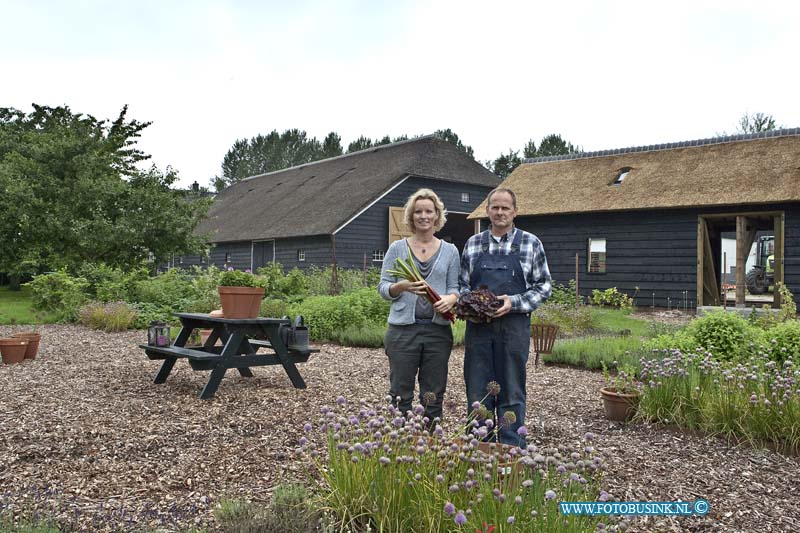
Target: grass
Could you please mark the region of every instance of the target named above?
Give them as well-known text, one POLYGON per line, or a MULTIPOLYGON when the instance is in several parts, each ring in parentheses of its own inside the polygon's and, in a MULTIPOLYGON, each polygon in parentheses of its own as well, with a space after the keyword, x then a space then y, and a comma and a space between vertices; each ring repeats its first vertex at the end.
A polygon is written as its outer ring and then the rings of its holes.
POLYGON ((649 337, 649 323, 645 320, 631 317, 630 312, 621 310, 617 308, 597 307, 593 306, 589 308, 593 318, 593 323, 595 328, 598 332, 616 334, 626 330, 630 332, 630 336, 635 337, 649 337))
POLYGON ((601 369, 603 361, 610 368, 615 360, 620 366, 629 364, 639 369, 639 359, 642 353, 642 339, 638 337, 586 337, 582 338, 555 342, 552 354, 541 356, 545 362, 559 363, 596 370, 601 369))
POLYGON ((22 287, 22 291, 10 291, 7 286, 0 287, 0 325, 47 323, 57 322, 54 314, 34 311, 32 304, 32 295, 29 287, 22 287))

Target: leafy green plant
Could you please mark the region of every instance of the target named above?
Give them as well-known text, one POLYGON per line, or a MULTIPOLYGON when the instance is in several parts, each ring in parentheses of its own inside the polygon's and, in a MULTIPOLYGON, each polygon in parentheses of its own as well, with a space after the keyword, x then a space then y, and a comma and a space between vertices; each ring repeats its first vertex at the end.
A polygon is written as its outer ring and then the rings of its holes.
POLYGON ((276 486, 271 502, 269 506, 262 506, 236 499, 222 498, 214 510, 214 514, 223 531, 241 533, 309 533, 319 531, 317 527, 321 513, 313 508, 314 498, 303 485, 296 483, 287 483, 276 486))
POLYGON ((383 346, 383 342, 386 331, 386 326, 374 324, 367 324, 360 326, 348 326, 333 332, 330 340, 332 340, 344 346, 379 348, 383 346))
POLYGON ((156 304, 169 307, 176 311, 185 311, 194 299, 195 294, 190 273, 179 269, 171 269, 166 272, 135 283, 134 296, 134 301, 156 304))
POLYGON ((84 325, 93 329, 97 329, 109 332, 115 332, 127 330, 134 324, 136 317, 136 309, 122 301, 106 303, 98 302, 93 302, 88 304, 81 309, 79 313, 79 322, 84 325))
POLYGON ((259 314, 259 316, 268 317, 279 318, 290 315, 290 303, 283 300, 275 299, 264 299, 261 303, 259 314))
POLYGON ((547 323, 554 324, 559 326, 559 337, 567 337, 585 334, 595 329, 596 320, 589 307, 583 306, 574 307, 573 305, 564 303, 553 303, 548 300, 546 303, 534 311, 531 315, 531 319, 532 323, 547 323))
POLYGON ((302 300, 308 293, 308 279, 300 269, 294 268, 280 279, 277 284, 278 291, 283 297, 294 300, 302 300))
POLYGON ((792 359, 796 360, 800 358, 800 321, 796 320, 791 320, 777 324, 765 332, 763 338, 766 350, 772 360, 781 363, 788 359, 792 359))
POLYGON ((32 281, 27 284, 32 290, 33 305, 37 308, 52 312, 57 316, 59 320, 72 321, 76 319, 78 311, 87 298, 85 291, 89 283, 83 278, 70 276, 64 269, 52 273, 35 276, 32 281))
POLYGON ((795 319, 797 315, 797 307, 794 301, 793 294, 785 284, 779 281, 776 285, 776 289, 780 295, 781 303, 781 319, 785 321, 795 319))
POLYGON ((557 304, 562 304, 574 307, 578 304, 583 303, 578 301, 579 299, 576 293, 576 281, 571 278, 566 286, 558 283, 552 283, 552 292, 550 297, 547 301, 548 303, 557 304))
POLYGON ((721 311, 709 313, 692 321, 685 330, 695 341, 693 348, 701 346, 712 353, 716 358, 724 360, 735 359, 745 355, 745 351, 750 342, 758 341, 760 335, 756 328, 748 324, 747 320, 737 313, 721 311))
POLYGON ((604 361, 601 364, 606 387, 620 394, 638 394, 642 384, 636 380, 636 370, 633 365, 627 364, 618 365, 616 361, 612 362, 612 366, 617 367, 617 371, 612 375, 609 368, 604 361))
POLYGON ((264 280, 258 277, 248 270, 243 271, 233 270, 227 270, 222 272, 219 276, 218 282, 220 286, 247 287, 264 287, 264 280))
POLYGON ((545 362, 568 364, 573 366, 596 370, 601 369, 603 364, 610 365, 616 361, 637 366, 639 357, 643 354, 642 343, 639 339, 630 337, 585 337, 555 342, 552 353, 542 356, 545 362))
POLYGON ((312 296, 297 304, 292 305, 290 315, 303 315, 309 327, 312 339, 321 341, 334 339, 338 331, 342 330, 348 327, 362 327, 369 324, 378 325, 384 325, 388 317, 389 307, 389 302, 382 299, 375 289, 366 288, 347 294, 336 296, 312 296))
POLYGON ((172 307, 158 304, 143 302, 137 302, 132 305, 136 312, 135 318, 130 327, 134 329, 144 329, 148 328, 150 323, 156 321, 162 321, 172 325, 179 325, 178 319, 174 316, 172 307))
POLYGON ((593 290, 591 295, 590 302, 595 305, 603 306, 618 307, 622 309, 631 310, 633 307, 633 298, 624 293, 619 292, 615 286, 602 291, 597 289, 593 290))

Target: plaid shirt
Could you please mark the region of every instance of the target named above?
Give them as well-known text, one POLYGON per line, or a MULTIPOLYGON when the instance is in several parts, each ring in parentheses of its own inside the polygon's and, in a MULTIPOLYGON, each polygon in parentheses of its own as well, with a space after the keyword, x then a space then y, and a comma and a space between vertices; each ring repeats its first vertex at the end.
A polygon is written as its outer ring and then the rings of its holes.
MULTIPOLYGON (((499 239, 495 238, 488 229, 484 233, 489 232, 489 254, 508 254, 517 231, 522 231, 519 256, 527 287, 525 293, 511 296, 512 312, 527 313, 537 309, 551 294, 551 277, 546 260, 545 254, 541 241, 534 235, 515 227, 499 239)), ((471 236, 466 244, 462 255, 459 282, 459 290, 461 294, 470 291, 470 278, 475 262, 481 253, 481 234, 471 236)))

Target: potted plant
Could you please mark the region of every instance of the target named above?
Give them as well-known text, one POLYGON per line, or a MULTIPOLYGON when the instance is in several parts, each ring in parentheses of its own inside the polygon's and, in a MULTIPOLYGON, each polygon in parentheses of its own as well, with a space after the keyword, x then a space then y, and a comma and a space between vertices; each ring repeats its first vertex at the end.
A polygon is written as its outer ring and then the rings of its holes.
POLYGON ((258 316, 260 305, 265 292, 263 280, 252 274, 249 270, 241 271, 230 269, 220 274, 218 290, 220 297, 222 309, 225 317, 234 319, 249 318, 254 318, 258 316))
POLYGON ((607 385, 600 390, 606 416, 609 420, 618 421, 628 421, 634 416, 639 399, 640 383, 635 380, 635 369, 630 365, 624 365, 620 367, 615 375, 611 376, 606 364, 602 361, 603 374, 607 385))

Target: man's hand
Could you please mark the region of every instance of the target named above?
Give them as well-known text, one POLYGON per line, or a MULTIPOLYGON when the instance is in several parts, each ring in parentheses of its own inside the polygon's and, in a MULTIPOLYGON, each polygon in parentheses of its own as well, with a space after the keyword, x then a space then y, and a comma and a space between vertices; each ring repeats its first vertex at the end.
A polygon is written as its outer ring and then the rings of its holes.
POLYGON ((503 316, 507 314, 511 311, 512 307, 511 297, 507 295, 501 295, 497 297, 499 300, 503 301, 503 305, 498 310, 494 312, 493 317, 498 318, 503 316))

